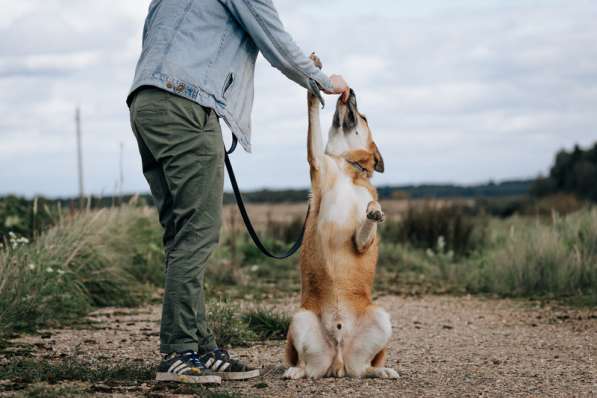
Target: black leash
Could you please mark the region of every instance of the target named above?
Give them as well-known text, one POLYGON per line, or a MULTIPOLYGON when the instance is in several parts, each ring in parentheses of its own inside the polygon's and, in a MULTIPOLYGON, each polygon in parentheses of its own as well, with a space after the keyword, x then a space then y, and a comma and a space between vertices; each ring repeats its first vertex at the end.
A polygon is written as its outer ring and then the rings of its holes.
POLYGON ((247 230, 252 239, 255 244, 263 254, 271 258, 278 259, 285 259, 293 255, 300 247, 302 243, 304 235, 307 217, 310 211, 308 210, 299 237, 286 254, 280 255, 274 255, 264 246, 257 234, 252 224, 244 204, 238 185, 230 160, 228 155, 235 151, 237 144, 237 138, 232 133, 233 140, 230 150, 225 151, 225 163, 236 201, 243 220, 247 230))

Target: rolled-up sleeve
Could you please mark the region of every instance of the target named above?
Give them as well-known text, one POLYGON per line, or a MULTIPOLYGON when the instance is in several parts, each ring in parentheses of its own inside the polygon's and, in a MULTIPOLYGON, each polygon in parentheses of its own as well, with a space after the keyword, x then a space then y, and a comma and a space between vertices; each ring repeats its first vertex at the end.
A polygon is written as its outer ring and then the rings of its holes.
MULTIPOLYGON (((269 0, 220 0, 227 8, 231 14, 249 35, 255 43, 263 55, 273 67, 277 68, 290 79, 311 91, 317 88, 308 82, 311 78, 323 89, 332 91, 333 87, 328 76, 316 67, 313 63, 298 46, 283 26, 273 2, 269 0)), ((316 91, 314 94, 320 95, 316 91)))

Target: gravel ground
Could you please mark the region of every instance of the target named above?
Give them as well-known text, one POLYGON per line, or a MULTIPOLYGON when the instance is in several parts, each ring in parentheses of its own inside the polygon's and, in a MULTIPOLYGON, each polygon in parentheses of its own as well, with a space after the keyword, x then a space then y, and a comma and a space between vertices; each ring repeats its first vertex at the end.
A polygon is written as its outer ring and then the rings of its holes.
MULTIPOLYGON (((528 397, 597 396, 597 309, 576 309, 527 301, 500 300, 465 297, 437 296, 412 297, 383 296, 376 301, 391 313, 394 330, 389 352, 388 365, 398 370, 402 377, 398 380, 354 379, 333 379, 290 381, 281 379, 284 344, 280 340, 232 350, 235 354, 251 364, 266 368, 263 378, 242 382, 226 382, 210 391, 236 393, 241 396, 276 397, 367 396, 371 397, 422 396, 521 396, 528 397)), ((25 336, 14 340, 14 344, 34 344, 38 356, 57 361, 73 358, 104 362, 125 360, 151 363, 157 361, 159 306, 151 306, 139 310, 105 309, 91 314, 91 319, 98 322, 93 328, 52 330, 36 336, 25 336)), ((93 396, 173 396, 175 392, 154 383, 122 386, 87 384, 85 388, 93 396)), ((280 309, 293 311, 290 305, 279 305, 280 309)), ((12 395, 10 389, 5 387, 1 395, 12 395)), ((53 390, 57 386, 45 386, 53 390)))

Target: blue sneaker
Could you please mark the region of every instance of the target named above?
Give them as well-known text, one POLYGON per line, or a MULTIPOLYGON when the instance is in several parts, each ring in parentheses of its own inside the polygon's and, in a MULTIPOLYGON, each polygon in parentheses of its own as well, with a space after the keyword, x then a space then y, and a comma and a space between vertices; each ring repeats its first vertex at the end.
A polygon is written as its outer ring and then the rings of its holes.
POLYGON ((199 357, 199 359, 204 365, 206 369, 213 371, 215 375, 219 376, 225 380, 244 380, 254 378, 260 376, 260 370, 251 368, 237 360, 231 359, 229 354, 226 350, 220 349, 215 350, 199 357))
POLYGON ((195 384, 221 384, 221 377, 217 375, 212 371, 206 368, 204 364, 199 358, 196 352, 188 351, 181 353, 172 353, 165 356, 158 368, 156 376, 156 381, 165 381, 195 384))

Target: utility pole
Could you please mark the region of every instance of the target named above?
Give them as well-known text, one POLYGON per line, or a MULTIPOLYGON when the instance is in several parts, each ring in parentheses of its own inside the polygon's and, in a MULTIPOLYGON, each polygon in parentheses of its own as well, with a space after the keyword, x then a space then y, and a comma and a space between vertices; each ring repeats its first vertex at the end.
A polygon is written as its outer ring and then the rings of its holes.
POLYGON ((123 192, 124 176, 123 166, 124 148, 124 144, 121 140, 120 145, 119 168, 120 175, 119 176, 119 191, 120 201, 122 201, 123 192))
POLYGON ((77 152, 78 179, 79 190, 80 206, 83 206, 84 196, 83 170, 82 142, 81 141, 81 121, 80 110, 77 106, 75 114, 76 130, 77 152))

